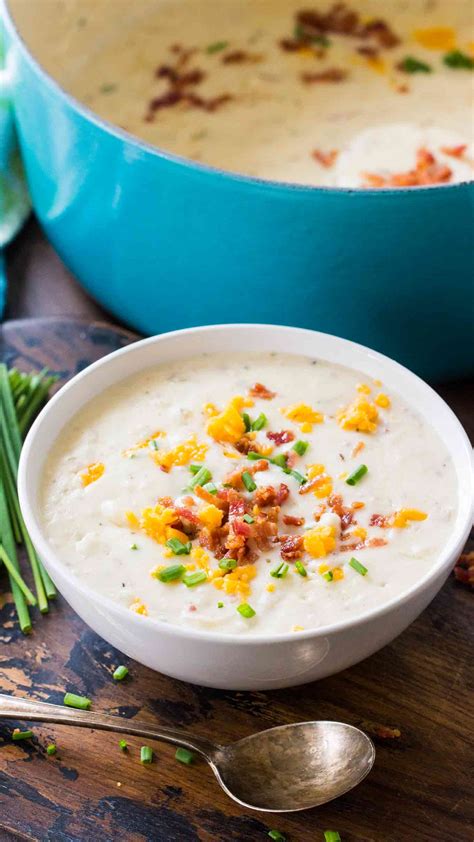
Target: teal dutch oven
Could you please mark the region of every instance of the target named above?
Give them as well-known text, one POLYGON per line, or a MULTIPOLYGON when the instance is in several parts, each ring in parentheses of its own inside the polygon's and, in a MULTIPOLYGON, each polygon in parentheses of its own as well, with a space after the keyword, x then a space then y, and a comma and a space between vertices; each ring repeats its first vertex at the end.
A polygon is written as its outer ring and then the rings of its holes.
POLYGON ((474 371, 472 324, 474 302, 473 183, 391 190, 314 188, 242 177, 202 165, 155 148, 104 121, 75 100, 47 74, 29 52, 9 12, 9 0, 0 0, 6 33, 8 73, 19 140, 34 209, 47 237, 84 287, 111 313, 141 332, 150 334, 195 325, 228 322, 269 322, 317 329, 366 344, 404 363, 423 377, 437 380, 468 375, 474 371))

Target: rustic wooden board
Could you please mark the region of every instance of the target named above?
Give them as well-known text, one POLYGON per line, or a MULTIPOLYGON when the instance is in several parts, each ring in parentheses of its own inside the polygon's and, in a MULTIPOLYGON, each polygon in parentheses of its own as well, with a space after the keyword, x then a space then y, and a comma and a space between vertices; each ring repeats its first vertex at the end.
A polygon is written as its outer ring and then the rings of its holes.
MULTIPOLYGON (((186 768, 175 762, 173 749, 157 743, 154 764, 144 768, 138 761, 140 740, 130 737, 130 752, 120 753, 117 735, 55 726, 34 726, 35 740, 20 744, 11 742, 12 723, 0 723, 0 839, 53 840, 57 842, 107 842, 111 840, 177 842, 232 840, 236 842, 265 841, 269 827, 286 832, 289 842, 320 842, 325 828, 338 829, 344 842, 446 842, 450 839, 472 842, 474 822, 472 751, 473 718, 472 613, 474 595, 451 577, 429 608, 403 635, 376 655, 337 676, 293 690, 249 693, 215 691, 166 678, 130 661, 89 630, 60 597, 47 617, 36 616, 32 636, 24 637, 17 628, 9 599, 0 604, 0 690, 60 704, 65 688, 92 697, 95 709, 191 729, 221 743, 276 724, 315 718, 339 719, 359 726, 367 720, 398 727, 402 738, 378 742, 376 764, 369 778, 350 794, 317 810, 285 816, 273 816, 240 809, 222 793, 204 762, 186 768), (119 685, 111 680, 111 671, 120 662, 130 668, 130 677, 119 685), (57 757, 46 757, 44 746, 53 739, 59 747, 57 757)), ((104 354, 133 340, 133 334, 109 326, 62 319, 10 322, 2 328, 2 358, 26 370, 47 365, 65 379, 104 354)), ((448 388, 450 403, 473 424, 473 397, 464 384, 448 388)))

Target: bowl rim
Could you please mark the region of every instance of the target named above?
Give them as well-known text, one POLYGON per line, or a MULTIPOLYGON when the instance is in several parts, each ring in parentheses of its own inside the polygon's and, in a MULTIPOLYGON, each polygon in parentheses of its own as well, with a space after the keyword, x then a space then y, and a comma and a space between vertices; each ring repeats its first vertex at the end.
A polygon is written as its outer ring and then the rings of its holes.
MULTIPOLYGON (((319 341, 330 340, 346 351, 349 359, 351 350, 364 353, 389 368, 389 375, 408 377, 441 405, 450 422, 456 429, 468 457, 466 472, 471 492, 465 520, 459 524, 457 536, 446 543, 436 562, 418 582, 381 606, 376 607, 355 618, 342 620, 323 626, 298 632, 297 639, 301 640, 327 636, 364 625, 399 608, 427 589, 443 572, 447 575, 455 557, 462 549, 469 534, 474 518, 474 493, 473 451, 468 437, 458 418, 442 398, 418 376, 396 361, 359 343, 317 331, 281 325, 232 323, 187 328, 163 333, 134 342, 107 355, 88 366, 69 380, 50 400, 33 423, 22 448, 18 474, 18 489, 20 505, 29 534, 41 558, 47 560, 46 565, 54 581, 56 571, 67 580, 72 589, 92 603, 99 603, 112 614, 143 629, 143 623, 163 634, 170 634, 186 639, 201 639, 218 643, 236 643, 240 645, 265 644, 295 640, 296 634, 292 632, 241 635, 214 630, 190 628, 152 617, 140 616, 92 588, 61 562, 59 556, 49 544, 43 533, 39 518, 35 514, 35 497, 38 492, 38 484, 32 497, 28 478, 29 462, 36 457, 35 438, 60 406, 64 397, 76 388, 77 384, 95 375, 98 370, 105 368, 118 358, 141 351, 148 346, 154 346, 175 337, 212 333, 230 329, 246 331, 250 328, 264 334, 275 330, 295 337, 305 335, 316 336, 319 341)), ((450 458, 453 452, 451 441, 445 441, 450 458)), ((82 402, 71 415, 76 415, 87 402, 82 402)), ((119 382, 121 378, 115 378, 107 387, 119 382)), ((324 354, 318 353, 318 358, 325 360, 324 354)), ((147 366, 142 366, 135 371, 145 370, 147 366)), ((152 361, 150 368, 159 364, 152 361)), ((346 362, 340 364, 355 368, 346 362)), ((427 420, 420 410, 423 420, 427 420)))
POLYGON ((139 149, 146 154, 197 172, 201 175, 221 178, 236 182, 246 188, 257 186, 275 192, 289 191, 299 193, 313 193, 327 195, 372 197, 392 195, 412 195, 443 191, 453 191, 474 184, 474 179, 466 179, 460 182, 392 188, 348 187, 300 184, 296 182, 261 178, 227 170, 191 159, 147 142, 130 132, 101 117, 65 89, 43 66, 30 50, 19 30, 9 6, 9 0, 0 0, 0 19, 16 39, 22 50, 26 60, 33 70, 39 75, 43 82, 53 88, 64 102, 81 116, 112 137, 139 149))

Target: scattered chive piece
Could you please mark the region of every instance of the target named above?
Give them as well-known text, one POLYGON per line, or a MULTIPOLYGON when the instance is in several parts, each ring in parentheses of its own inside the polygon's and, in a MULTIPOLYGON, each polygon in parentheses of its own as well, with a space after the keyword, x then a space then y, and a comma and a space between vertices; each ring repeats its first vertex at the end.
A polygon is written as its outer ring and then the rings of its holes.
POLYGON ((0 561, 2 561, 11 577, 16 583, 26 598, 27 602, 32 606, 36 606, 36 600, 33 594, 26 584, 15 566, 7 554, 3 546, 0 543, 0 561))
POLYGON ((237 607, 237 611, 241 614, 242 617, 247 618, 252 618, 256 613, 254 609, 247 603, 242 603, 237 607))
POLYGON ((398 67, 403 71, 410 74, 419 73, 419 72, 426 73, 432 73, 432 67, 424 62, 423 62, 412 56, 407 56, 399 63, 398 67))
POLYGON ((198 571, 196 572, 188 572, 184 574, 182 580, 184 584, 188 587, 192 587, 197 585, 207 580, 207 574, 203 571, 198 571))
POLYGON ((191 552, 192 546, 191 542, 189 541, 185 544, 177 538, 173 537, 166 541, 166 546, 172 550, 173 554, 178 555, 187 555, 191 552))
POLYGON ((210 471, 203 465, 195 474, 193 478, 189 484, 189 489, 191 490, 198 486, 202 486, 208 482, 212 479, 212 475, 210 471))
POLYGON ((260 413, 256 420, 252 423, 251 428, 252 431, 260 431, 267 423, 267 418, 264 413, 260 413))
POLYGON ((244 412, 242 415, 242 417, 245 427, 245 431, 248 432, 252 429, 252 423, 250 417, 248 413, 244 412))
POLYGON ((30 739, 33 737, 33 731, 31 730, 19 731, 21 730, 14 730, 12 733, 12 739, 15 741, 19 741, 23 740, 30 739))
POLYGON ((175 759, 184 764, 189 765, 193 762, 194 758, 194 754, 190 751, 184 748, 179 747, 176 751, 175 755, 175 759))
POLYGON ((171 565, 165 568, 158 573, 158 579, 163 582, 173 581, 180 578, 185 571, 185 567, 181 564, 174 564, 176 565, 171 565))
POLYGON ((250 514, 246 514, 243 516, 243 520, 247 523, 250 524, 254 523, 254 519, 250 514))
POLYGON ((89 710, 91 706, 91 701, 86 697, 81 696, 71 693, 66 693, 63 700, 63 704, 67 706, 83 710, 89 710))
POLYGON ((327 581, 329 582, 333 580, 333 575, 332 571, 328 571, 323 574, 323 578, 327 581))
POLYGON ((160 449, 159 448, 156 439, 152 439, 151 443, 151 447, 156 451, 160 449))
POLYGON ((339 833, 337 831, 327 830, 325 831, 324 832, 325 842, 341 842, 341 838, 339 833))
POLYGON ((302 485, 306 483, 308 479, 299 472, 293 469, 292 469, 287 472, 292 476, 302 485))
POLYGON ((356 558, 352 557, 349 562, 349 566, 350 566, 357 572, 361 575, 365 576, 367 574, 368 570, 364 565, 359 562, 356 558))
POLYGON ((300 560, 296 560, 295 565, 295 567, 297 571, 302 577, 306 577, 307 576, 307 572, 305 567, 300 560))
POLYGON ((269 460, 271 463, 276 465, 282 468, 287 468, 287 456, 284 454, 279 454, 275 457, 269 460))
POLYGON ((309 446, 309 442, 301 440, 297 440, 294 445, 292 449, 300 456, 304 455, 309 446))
POLYGON ((227 48, 230 42, 226 41, 218 41, 211 44, 207 46, 206 51, 209 54, 213 54, 221 51, 227 48))
POLYGON ((207 482, 203 487, 207 492, 216 495, 218 491, 218 489, 216 485, 212 482, 207 482))
POLYGON ((136 543, 134 543, 130 546, 130 550, 138 550, 138 547, 136 543))
POLYGON ((190 472, 194 475, 198 473, 201 469, 204 466, 197 464, 190 464, 189 467, 190 472))
POLYGON ((352 486, 356 485, 363 476, 368 472, 368 467, 364 464, 362 464, 352 472, 346 480, 346 484, 352 486))
POLYGON ((272 842, 286 842, 286 836, 279 831, 274 829, 271 829, 268 833, 267 835, 274 841, 272 842))
POLYGON ((452 50, 444 55, 443 60, 444 64, 451 68, 458 69, 474 69, 474 59, 459 50, 452 50))
POLYGON ((119 742, 119 746, 122 751, 126 751, 128 748, 128 744, 126 740, 125 739, 121 739, 119 742))
POLYGON ((115 670, 112 676, 114 680, 119 681, 123 680, 128 674, 129 672, 128 668, 123 665, 119 665, 115 670))
POLYGON ((285 578, 287 574, 289 569, 289 565, 283 562, 282 562, 275 569, 271 571, 270 575, 275 578, 285 578))
POLYGON ((46 747, 46 751, 47 755, 51 756, 56 754, 57 752, 57 746, 53 743, 51 744, 50 744, 46 747))
POLYGON ((218 567, 224 570, 232 570, 236 568, 237 566, 237 562, 235 559, 229 558, 223 558, 219 563, 218 567))
POLYGON ((153 753, 152 749, 148 746, 142 746, 140 750, 140 762, 143 764, 151 764, 153 757, 153 753))
POLYGON ((242 480, 248 492, 252 492, 256 490, 257 486, 253 479, 252 475, 249 472, 245 471, 242 474, 242 480))
POLYGON ((219 608, 223 608, 224 607, 224 603, 220 601, 220 602, 217 603, 217 607, 219 608))
POLYGON ((254 451, 249 451, 247 454, 247 458, 250 460, 255 461, 259 460, 264 459, 267 461, 272 461, 265 456, 261 456, 263 455, 259 453, 254 451))

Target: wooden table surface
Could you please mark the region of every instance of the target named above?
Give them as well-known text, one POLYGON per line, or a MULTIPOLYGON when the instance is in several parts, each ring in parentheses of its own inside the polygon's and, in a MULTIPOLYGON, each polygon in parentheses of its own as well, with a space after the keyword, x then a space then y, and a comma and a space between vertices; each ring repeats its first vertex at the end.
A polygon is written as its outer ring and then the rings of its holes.
MULTIPOLYGON (((216 691, 171 680, 130 661, 89 630, 60 597, 47 617, 36 617, 32 636, 23 637, 15 624, 10 600, 0 601, 0 690, 60 704, 65 689, 92 697, 95 709, 188 728, 222 743, 272 725, 314 718, 342 720, 374 731, 374 723, 401 729, 400 739, 376 739, 377 759, 372 773, 357 789, 323 808, 286 816, 274 816, 241 809, 224 795, 203 762, 186 768, 175 762, 172 748, 156 743, 154 764, 147 768, 138 763, 140 740, 130 737, 130 752, 120 753, 117 735, 86 730, 78 732, 63 726, 34 726, 35 740, 18 744, 11 741, 12 723, 0 723, 0 840, 27 839, 66 842, 106 842, 114 840, 181 842, 227 840, 250 842, 267 839, 268 828, 279 828, 290 842, 323 842, 323 829, 338 829, 344 842, 438 842, 474 840, 474 796, 472 758, 473 713, 472 625, 473 594, 451 577, 424 614, 394 642, 360 664, 340 674, 297 689, 252 693, 216 691), (112 681, 111 673, 118 663, 126 663, 131 675, 121 684, 112 681), (60 747, 56 757, 46 757, 45 745, 52 740, 60 747)), ((27 369, 47 363, 65 379, 83 365, 134 338, 125 331, 103 327, 104 313, 79 289, 32 221, 8 252, 9 295, 8 318, 54 316, 48 322, 7 322, 2 331, 2 357, 27 369), (81 325, 65 320, 64 316, 82 317, 81 325)), ((473 383, 457 383, 438 388, 474 437, 473 383)))

